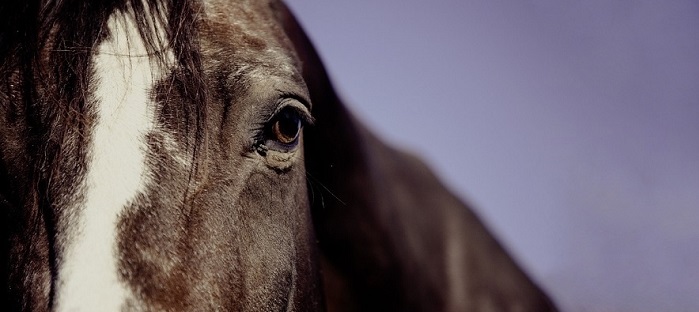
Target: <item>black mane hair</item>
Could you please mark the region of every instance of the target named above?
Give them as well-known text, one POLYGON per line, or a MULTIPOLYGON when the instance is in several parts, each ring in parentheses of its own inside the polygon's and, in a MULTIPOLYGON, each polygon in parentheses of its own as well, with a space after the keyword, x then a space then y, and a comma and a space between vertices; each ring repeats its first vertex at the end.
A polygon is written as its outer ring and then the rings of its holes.
MULTIPOLYGON (((201 76, 201 65, 196 38, 196 25, 200 8, 198 3, 190 0, 98 0, 94 1, 74 0, 53 0, 35 1, 11 0, 0 3, 0 57, 2 61, 1 70, 19 70, 23 76, 39 75, 44 85, 60 86, 57 91, 63 99, 79 108, 86 101, 83 97, 87 90, 87 81, 89 77, 89 60, 97 45, 106 35, 106 24, 111 14, 116 11, 128 12, 134 15, 140 35, 146 44, 146 48, 151 55, 158 56, 160 48, 166 46, 172 49, 180 68, 188 79, 190 87, 185 95, 195 103, 202 103, 204 92, 201 76), (159 24, 165 25, 166 37, 162 38, 151 30, 152 25, 159 24)), ((30 89, 35 86, 31 83, 23 87, 30 89)))

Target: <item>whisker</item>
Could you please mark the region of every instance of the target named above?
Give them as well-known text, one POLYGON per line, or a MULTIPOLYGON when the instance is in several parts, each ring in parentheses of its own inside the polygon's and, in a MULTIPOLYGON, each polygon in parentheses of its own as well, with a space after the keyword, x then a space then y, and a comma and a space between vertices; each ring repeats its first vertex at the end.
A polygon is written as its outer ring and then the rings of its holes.
MULTIPOLYGON (((311 179, 319 185, 327 192, 332 196, 339 202, 344 206, 347 206, 347 203, 341 199, 336 195, 327 187, 321 182, 316 178, 311 175, 310 172, 306 171, 306 173, 307 177, 311 179)), ((322 201, 322 197, 321 195, 321 199, 322 201)))

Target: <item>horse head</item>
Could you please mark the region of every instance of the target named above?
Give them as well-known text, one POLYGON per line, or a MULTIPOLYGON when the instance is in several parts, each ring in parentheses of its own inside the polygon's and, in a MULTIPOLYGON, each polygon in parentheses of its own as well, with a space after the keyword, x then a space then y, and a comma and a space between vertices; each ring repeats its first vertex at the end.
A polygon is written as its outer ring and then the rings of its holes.
POLYGON ((524 274, 469 209, 447 191, 417 158, 385 145, 349 113, 333 90, 316 52, 287 8, 278 1, 179 0, 47 1, 5 3, 1 9, 0 156, 1 261, 2 305, 15 310, 57 310, 61 311, 174 310, 299 311, 322 310, 497 310, 540 311, 553 308, 549 300, 524 274))

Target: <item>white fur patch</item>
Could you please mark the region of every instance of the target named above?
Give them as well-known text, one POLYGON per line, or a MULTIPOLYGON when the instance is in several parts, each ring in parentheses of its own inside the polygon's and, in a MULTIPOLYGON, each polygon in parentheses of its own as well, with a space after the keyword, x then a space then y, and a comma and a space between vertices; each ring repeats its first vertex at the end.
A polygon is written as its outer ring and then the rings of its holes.
POLYGON ((125 303, 132 295, 124 282, 120 280, 118 269, 117 223, 122 212, 147 185, 149 173, 145 163, 147 148, 144 136, 154 129, 154 105, 149 92, 164 70, 149 58, 132 17, 121 13, 115 13, 108 22, 111 37, 101 43, 93 59, 95 75, 94 103, 97 117, 92 134, 87 159, 87 172, 84 182, 85 198, 78 208, 75 222, 79 226, 69 238, 58 271, 59 276, 56 291, 56 307, 58 311, 121 311, 125 303))

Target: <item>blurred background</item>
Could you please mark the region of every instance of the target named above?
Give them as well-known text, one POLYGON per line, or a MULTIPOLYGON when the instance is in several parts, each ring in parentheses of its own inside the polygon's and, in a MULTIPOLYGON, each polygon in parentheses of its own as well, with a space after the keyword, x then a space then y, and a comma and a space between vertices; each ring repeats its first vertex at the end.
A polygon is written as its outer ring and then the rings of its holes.
POLYGON ((536 281, 546 289, 564 311, 699 311, 699 2, 692 0, 655 1, 633 0, 589 0, 571 1, 541 0, 337 1, 287 0, 320 52, 339 92, 357 115, 384 139, 421 154, 458 196, 470 204, 536 281))

